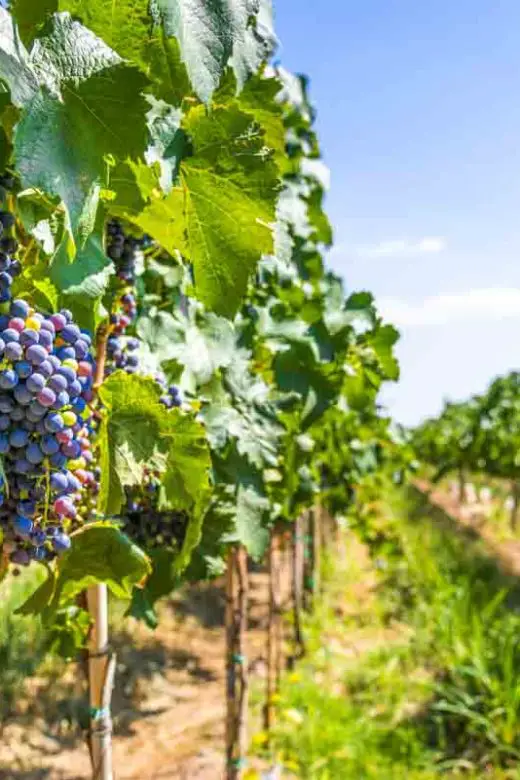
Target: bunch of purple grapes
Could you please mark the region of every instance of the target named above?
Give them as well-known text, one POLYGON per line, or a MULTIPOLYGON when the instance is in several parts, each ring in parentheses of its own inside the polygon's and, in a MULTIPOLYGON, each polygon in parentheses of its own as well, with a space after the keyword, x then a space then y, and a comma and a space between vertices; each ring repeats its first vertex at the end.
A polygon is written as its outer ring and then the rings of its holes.
POLYGON ((127 491, 127 501, 126 510, 122 518, 122 530, 134 541, 143 548, 150 550, 160 548, 178 552, 183 544, 189 522, 189 515, 184 511, 158 511, 157 506, 157 491, 160 480, 152 473, 148 473, 145 477, 145 482, 143 486, 127 491))
POLYGON ((0 210, 0 303, 4 303, 11 299, 11 286, 14 278, 20 274, 21 270, 21 266, 18 260, 13 257, 17 250, 18 244, 13 234, 13 230, 15 223, 15 217, 6 207, 6 200, 8 191, 14 186, 14 181, 12 177, 7 174, 0 175, 0 200, 3 206, 0 210))
MULTIPOLYGON (((124 229, 118 220, 111 220, 107 225, 107 255, 113 260, 121 287, 115 309, 111 314, 110 325, 110 334, 107 341, 107 375, 120 368, 128 373, 139 373, 139 360, 136 352, 139 346, 139 340, 133 336, 127 336, 126 332, 131 326, 137 317, 137 307, 135 293, 135 265, 136 251, 144 246, 148 245, 149 239, 147 235, 140 239, 126 235, 124 229)), ((174 385, 168 385, 163 374, 157 374, 153 377, 161 386, 163 391, 160 400, 168 408, 181 406, 182 400, 179 388, 174 385)))
POLYGON ((82 488, 96 482, 92 468, 93 457, 90 444, 91 414, 88 404, 92 399, 94 363, 91 353, 91 336, 73 323, 71 313, 66 310, 47 316, 35 311, 25 300, 13 300, 7 314, 0 315, 0 451, 3 459, 4 478, 0 495, 0 526, 3 532, 3 548, 13 563, 25 565, 32 560, 46 561, 70 547, 69 533, 79 522, 76 504, 80 500, 82 488))

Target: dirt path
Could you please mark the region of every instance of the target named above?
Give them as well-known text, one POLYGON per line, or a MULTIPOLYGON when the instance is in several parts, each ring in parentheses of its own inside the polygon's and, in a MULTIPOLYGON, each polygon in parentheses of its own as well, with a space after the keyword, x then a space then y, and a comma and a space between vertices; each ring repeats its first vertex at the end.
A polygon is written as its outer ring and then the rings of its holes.
MULTIPOLYGON (((186 589, 162 605, 160 626, 154 633, 132 620, 114 633, 118 663, 113 708, 115 726, 114 757, 116 780, 220 780, 223 775, 224 701, 224 602, 223 583, 218 582, 186 589)), ((90 780, 90 765, 84 737, 76 728, 84 701, 84 681, 79 669, 71 665, 64 676, 61 669, 54 677, 48 671, 39 678, 29 678, 24 698, 18 704, 16 715, 4 726, 0 735, 0 780, 90 780)), ((330 650, 354 658, 401 637, 397 630, 357 625, 355 616, 367 610, 374 596, 376 579, 365 552, 357 542, 358 548, 349 550, 348 559, 355 555, 360 574, 354 578, 348 595, 335 608, 338 622, 322 640, 330 650)), ((256 687, 262 686, 265 675, 265 649, 267 613, 267 576, 263 571, 251 573, 250 630, 248 636, 248 657, 256 687)), ((288 607, 289 567, 287 563, 284 568, 284 598, 288 607)), ((261 726, 253 721, 251 734, 261 726)))
MULTIPOLYGON (((114 744, 114 762, 117 780, 216 780, 223 774, 224 706, 224 583, 218 582, 187 588, 162 605, 159 627, 153 632, 130 619, 113 634, 118 663, 113 705, 115 731, 114 744)), ((71 664, 64 674, 43 673, 41 677, 28 679, 24 698, 18 702, 16 715, 3 725, 0 737, 0 780, 90 780, 90 763, 84 738, 75 725, 82 715, 84 684, 80 668, 71 664)), ((265 571, 251 573, 250 630, 248 634, 248 656, 252 674, 260 686, 264 675, 268 591, 265 571)), ((283 587, 286 607, 289 593, 289 569, 286 563, 283 587)))

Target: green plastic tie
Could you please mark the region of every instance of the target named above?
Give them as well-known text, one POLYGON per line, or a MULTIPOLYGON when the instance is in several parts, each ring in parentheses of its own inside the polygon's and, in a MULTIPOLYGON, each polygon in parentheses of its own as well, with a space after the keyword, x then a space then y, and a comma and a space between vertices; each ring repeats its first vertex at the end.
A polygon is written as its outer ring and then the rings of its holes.
POLYGON ((242 758, 234 758, 236 759, 232 759, 229 763, 230 766, 237 769, 241 769, 245 767, 246 765, 246 759, 242 758))
POLYGON ((103 718, 110 718, 110 708, 106 707, 99 708, 91 707, 89 711, 90 719, 93 720, 99 720, 103 718))
POLYGON ((241 654, 236 654, 235 652, 232 657, 233 662, 241 665, 245 664, 246 660, 246 656, 241 654))

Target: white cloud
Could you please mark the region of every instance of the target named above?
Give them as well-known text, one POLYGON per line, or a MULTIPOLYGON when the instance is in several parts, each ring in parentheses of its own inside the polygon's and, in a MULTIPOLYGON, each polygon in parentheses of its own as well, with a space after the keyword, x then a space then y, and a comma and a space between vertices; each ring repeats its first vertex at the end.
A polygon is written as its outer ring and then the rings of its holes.
POLYGON ((403 239, 383 241, 376 245, 360 247, 355 250, 357 255, 365 257, 375 258, 409 256, 424 254, 434 254, 442 252, 446 247, 446 240, 442 237, 427 236, 417 240, 403 239))
POLYGON ((447 294, 442 294, 426 298, 422 303, 412 303, 396 298, 381 298, 377 301, 380 312, 386 320, 400 326, 423 325, 440 325, 455 321, 467 320, 472 318, 501 320, 507 318, 520 318, 520 288, 485 288, 469 290, 461 293, 447 294))

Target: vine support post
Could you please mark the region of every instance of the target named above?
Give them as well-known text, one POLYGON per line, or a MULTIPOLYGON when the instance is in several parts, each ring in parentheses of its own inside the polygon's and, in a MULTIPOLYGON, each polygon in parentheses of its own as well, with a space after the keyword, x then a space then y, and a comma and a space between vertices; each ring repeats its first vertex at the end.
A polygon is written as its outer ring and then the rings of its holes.
POLYGON ((516 532, 518 525, 518 518, 520 507, 520 484, 517 480, 513 480, 512 485, 512 503, 510 519, 510 526, 512 531, 516 532))
POLYGON ((312 605, 314 608, 321 586, 321 559, 322 537, 323 508, 319 505, 312 508, 310 516, 311 522, 311 542, 312 546, 311 553, 311 558, 312 562, 311 567, 311 581, 312 605))
POLYGON ((458 471, 458 478, 459 498, 459 502, 461 505, 465 503, 466 499, 465 480, 465 475, 464 471, 461 466, 458 471))
POLYGON ((297 659, 302 657, 305 653, 305 644, 302 621, 304 572, 305 564, 304 557, 305 553, 304 536, 304 518, 301 514, 294 522, 291 550, 292 555, 291 568, 291 584, 293 607, 294 640, 295 648, 294 656, 291 660, 291 664, 297 659))
POLYGON ((281 557, 280 536, 273 527, 270 534, 270 540, 268 554, 268 580, 269 594, 267 640, 267 664, 266 687, 266 698, 264 710, 264 731, 269 732, 274 721, 275 701, 275 696, 279 689, 281 673, 282 633, 283 632, 282 619, 281 590, 281 557))
POLYGON ((93 780, 113 780, 112 755, 112 724, 110 707, 115 668, 115 658, 110 649, 108 639, 108 596, 106 584, 98 584, 88 588, 86 595, 88 611, 92 621, 88 644, 88 666, 90 717, 90 743, 93 780))
POLYGON ((226 724, 226 780, 239 780, 247 749, 247 720, 249 687, 248 672, 248 665, 245 649, 248 620, 248 599, 249 593, 248 580, 247 551, 243 546, 239 545, 231 548, 228 554, 226 574, 226 612, 225 616, 226 634, 226 703, 227 707, 226 724))

